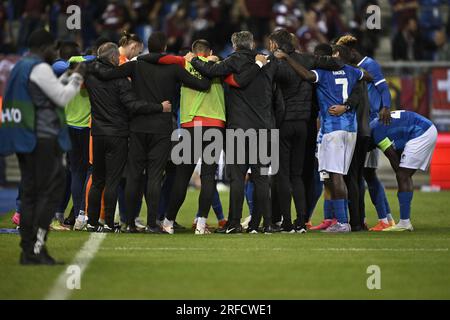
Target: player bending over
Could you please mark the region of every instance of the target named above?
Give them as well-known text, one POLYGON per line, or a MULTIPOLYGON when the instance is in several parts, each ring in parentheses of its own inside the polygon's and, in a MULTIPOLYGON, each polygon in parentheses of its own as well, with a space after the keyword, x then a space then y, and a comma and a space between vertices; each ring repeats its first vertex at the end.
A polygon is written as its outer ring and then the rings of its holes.
POLYGON ((382 231, 413 231, 413 227, 410 221, 411 202, 413 197, 413 184, 412 177, 418 169, 425 171, 428 169, 437 140, 437 130, 431 121, 416 113, 408 111, 396 111, 391 113, 392 120, 389 125, 384 124, 377 119, 371 122, 372 137, 376 145, 383 151, 390 162, 392 167, 395 172, 398 185, 398 199, 400 207, 400 222, 396 225, 382 231))

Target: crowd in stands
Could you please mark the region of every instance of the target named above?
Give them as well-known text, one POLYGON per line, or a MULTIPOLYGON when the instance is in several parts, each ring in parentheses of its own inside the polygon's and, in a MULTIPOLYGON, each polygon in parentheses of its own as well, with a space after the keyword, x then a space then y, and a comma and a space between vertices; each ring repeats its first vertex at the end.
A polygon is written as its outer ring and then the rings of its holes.
MULTIPOLYGON (((357 0, 349 1, 327 0, 139 0, 56 0, 10 0, 0 2, 0 54, 24 53, 26 40, 32 31, 40 27, 46 27, 57 39, 74 40, 81 44, 86 49, 94 45, 95 39, 101 36, 117 42, 123 30, 131 31, 146 40, 153 30, 162 30, 169 36, 169 52, 178 52, 187 47, 194 39, 204 38, 214 43, 216 53, 226 56, 231 50, 227 42, 233 32, 247 29, 253 33, 261 48, 264 47, 264 36, 274 29, 282 27, 297 35, 301 49, 309 52, 319 43, 326 43, 345 33, 351 32, 359 38, 362 52, 373 57, 379 44, 380 30, 367 30, 365 22, 367 5, 378 4, 384 0, 357 0), (81 30, 67 30, 66 23, 68 17, 67 9, 71 4, 81 7, 81 30)), ((392 40, 392 59, 397 60, 446 60, 450 55, 448 40, 450 33, 450 26, 448 20, 448 0, 389 0, 392 13, 389 36, 392 40)))
POLYGON ((392 56, 393 60, 398 60, 409 61, 413 60, 424 61, 431 61, 435 60, 448 61, 450 57, 450 48, 448 44, 450 35, 450 1, 446 0, 390 0, 393 13, 393 24, 392 28, 394 36, 392 40, 392 56))

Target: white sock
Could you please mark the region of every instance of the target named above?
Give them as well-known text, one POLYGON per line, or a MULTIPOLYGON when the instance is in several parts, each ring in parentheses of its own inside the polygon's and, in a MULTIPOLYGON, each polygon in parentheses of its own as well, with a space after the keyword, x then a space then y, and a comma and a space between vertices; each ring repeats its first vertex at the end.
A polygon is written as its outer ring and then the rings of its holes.
POLYGON ((207 219, 202 217, 200 217, 199 219, 198 217, 197 224, 197 229, 203 229, 205 228, 207 219))
POLYGON ((64 219, 64 213, 58 212, 56 212, 55 215, 55 219, 59 221, 60 222, 62 222, 64 219))
POLYGON ((194 224, 197 224, 198 223, 198 219, 200 219, 196 217, 194 220, 194 224))
POLYGON ((84 214, 84 212, 82 213, 81 211, 77 218, 78 221, 83 222, 87 220, 87 218, 84 214))
POLYGON ((394 219, 392 215, 393 214, 388 213, 390 214, 387 214, 387 217, 388 221, 393 221, 394 219))
POLYGON ((386 218, 382 218, 384 219, 379 219, 379 221, 384 222, 382 223, 388 224, 388 219, 386 218))
POLYGON ((164 224, 163 222, 164 227, 169 227, 173 228, 174 222, 175 221, 171 221, 166 218, 165 217, 164 224))
POLYGON ((411 224, 411 223, 410 219, 408 219, 404 220, 400 219, 399 224, 402 225, 407 225, 411 224))

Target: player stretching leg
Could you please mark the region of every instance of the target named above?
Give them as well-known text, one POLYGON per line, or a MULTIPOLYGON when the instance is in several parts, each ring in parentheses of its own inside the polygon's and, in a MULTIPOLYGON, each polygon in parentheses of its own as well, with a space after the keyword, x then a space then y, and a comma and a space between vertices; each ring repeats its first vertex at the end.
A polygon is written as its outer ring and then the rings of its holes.
POLYGON ((398 185, 398 199, 400 207, 400 222, 396 225, 383 230, 384 231, 413 231, 413 227, 410 221, 411 204, 413 196, 413 184, 412 177, 418 169, 425 171, 428 169, 437 140, 437 130, 431 121, 416 113, 408 111, 396 111, 392 113, 392 121, 390 125, 386 125, 380 122, 376 119, 371 122, 372 136, 375 144, 383 151, 390 162, 392 167, 395 172, 398 185))

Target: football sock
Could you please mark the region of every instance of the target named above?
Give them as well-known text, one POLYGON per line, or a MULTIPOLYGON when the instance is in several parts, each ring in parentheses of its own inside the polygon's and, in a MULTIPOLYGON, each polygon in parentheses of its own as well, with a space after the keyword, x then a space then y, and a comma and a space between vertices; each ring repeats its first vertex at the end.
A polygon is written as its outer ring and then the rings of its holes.
POLYGON ((385 200, 386 196, 384 191, 384 187, 378 179, 375 179, 369 183, 368 184, 368 188, 371 199, 376 208, 377 213, 378 217, 379 220, 386 218, 387 211, 386 206, 386 204, 387 200, 385 200))
POLYGON ((58 212, 56 212, 55 217, 55 219, 62 223, 64 220, 64 213, 58 212))
POLYGON ((346 206, 345 201, 347 200, 343 199, 339 199, 341 200, 332 200, 333 210, 334 208, 334 213, 339 223, 343 224, 347 224, 348 222, 348 213, 347 215, 348 210, 348 206, 346 206))
POLYGON ((331 200, 325 200, 324 203, 324 219, 329 220, 333 219, 334 218, 333 211, 333 205, 331 200))
POLYGON ((387 202, 387 198, 385 194, 384 187, 383 189, 384 199, 386 211, 388 218, 388 220, 389 218, 390 220, 389 215, 392 219, 391 210, 388 200, 387 202))
POLYGON ((399 223, 396 225, 400 227, 404 226, 408 226, 411 222, 410 221, 410 219, 400 219, 399 223))
POLYGON ((252 215, 254 207, 253 200, 254 186, 253 182, 249 181, 246 183, 245 190, 245 195, 248 206, 249 207, 250 215, 252 215))
POLYGON ((411 203, 413 196, 413 192, 398 192, 398 198, 400 209, 400 219, 403 220, 410 220, 411 203))
POLYGON ((214 211, 218 221, 221 221, 225 219, 224 217, 223 208, 221 202, 219 193, 216 188, 214 194, 212 203, 212 207, 214 211))
POLYGON ((197 229, 205 228, 206 224, 206 220, 208 219, 201 217, 199 219, 198 217, 197 224, 197 229))

